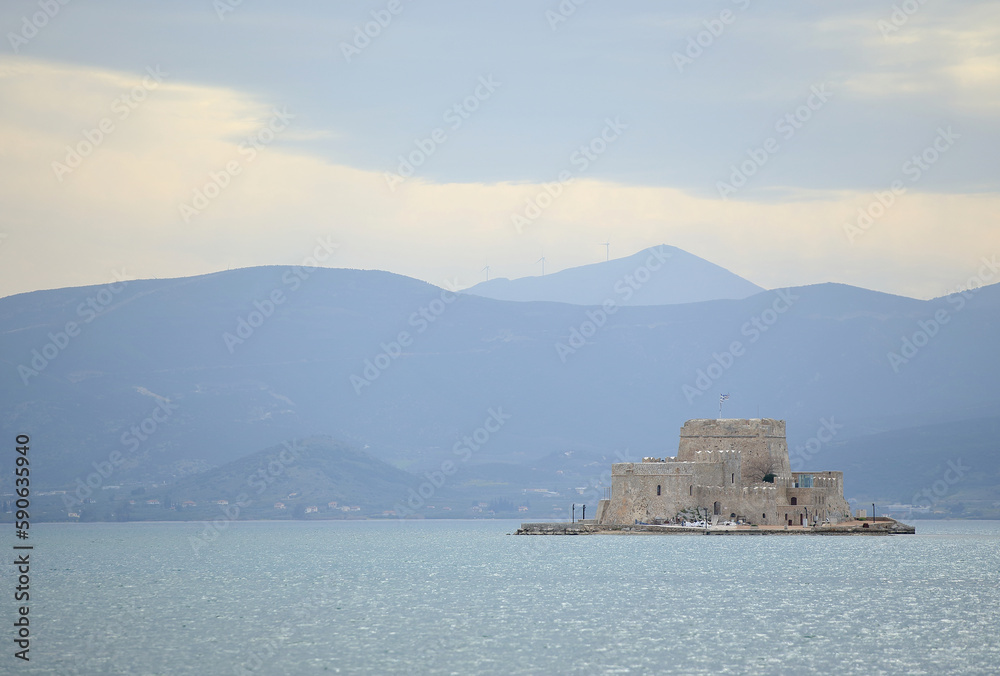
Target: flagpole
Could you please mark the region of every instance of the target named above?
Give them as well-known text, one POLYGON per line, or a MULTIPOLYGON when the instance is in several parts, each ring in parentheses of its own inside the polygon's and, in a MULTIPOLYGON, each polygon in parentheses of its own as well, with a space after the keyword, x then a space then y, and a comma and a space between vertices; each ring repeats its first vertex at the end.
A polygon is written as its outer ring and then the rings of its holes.
POLYGON ((722 408, 723 402, 729 398, 729 395, 720 393, 719 402, 719 417, 718 419, 722 420, 722 408))

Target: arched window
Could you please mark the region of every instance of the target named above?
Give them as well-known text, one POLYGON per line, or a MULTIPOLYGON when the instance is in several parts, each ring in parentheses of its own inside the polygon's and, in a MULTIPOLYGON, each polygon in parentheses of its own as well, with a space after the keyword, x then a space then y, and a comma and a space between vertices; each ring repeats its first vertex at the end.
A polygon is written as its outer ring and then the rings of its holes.
POLYGON ((661 485, 657 485, 656 492, 657 496, 660 496, 661 494, 661 485))
POLYGON ((797 497, 791 497, 790 502, 791 505, 797 505, 797 497))
POLYGON ((721 509, 720 502, 716 501, 713 506, 713 514, 716 515, 720 515, 721 513, 721 509))

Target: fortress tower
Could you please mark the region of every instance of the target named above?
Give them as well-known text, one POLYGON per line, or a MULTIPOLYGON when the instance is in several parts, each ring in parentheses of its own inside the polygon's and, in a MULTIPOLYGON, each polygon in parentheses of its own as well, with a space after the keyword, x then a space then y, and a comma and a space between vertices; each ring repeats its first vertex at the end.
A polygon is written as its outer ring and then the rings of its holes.
POLYGON ((772 419, 693 419, 687 421, 681 429, 677 460, 692 462, 697 460, 697 452, 735 450, 740 453, 744 467, 761 471, 761 476, 768 473, 788 477, 791 473, 785 431, 785 421, 772 419))

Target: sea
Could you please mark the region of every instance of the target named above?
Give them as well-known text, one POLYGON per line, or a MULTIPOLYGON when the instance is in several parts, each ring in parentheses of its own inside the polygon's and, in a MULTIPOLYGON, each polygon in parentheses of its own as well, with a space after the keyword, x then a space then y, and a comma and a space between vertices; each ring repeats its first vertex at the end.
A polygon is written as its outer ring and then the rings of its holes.
POLYGON ((34 524, 30 536, 30 662, 14 659, 15 569, 8 544, 0 674, 262 674, 1000 674, 1000 521, 916 521, 917 535, 880 537, 643 535, 516 536, 517 521, 415 521, 232 522, 209 528, 198 523, 34 524))

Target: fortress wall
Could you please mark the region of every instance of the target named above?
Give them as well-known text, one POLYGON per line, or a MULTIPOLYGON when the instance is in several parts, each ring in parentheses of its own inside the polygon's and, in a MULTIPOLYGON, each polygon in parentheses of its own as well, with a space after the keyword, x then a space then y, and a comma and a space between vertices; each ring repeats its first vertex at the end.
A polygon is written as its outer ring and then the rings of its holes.
POLYGON ((759 525, 780 525, 783 512, 779 513, 778 501, 779 489, 771 485, 765 484, 743 487, 741 491, 742 495, 739 504, 741 511, 737 511, 737 516, 759 525))
POLYGON ((602 522, 611 523, 631 523, 636 520, 646 521, 671 519, 683 510, 698 508, 707 509, 711 515, 714 511, 716 501, 720 504, 719 515, 725 518, 741 510, 741 456, 737 451, 725 450, 698 454, 698 462, 669 461, 665 462, 617 463, 612 466, 612 497, 602 522))
POLYGON ((597 523, 607 523, 609 520, 608 513, 609 515, 610 500, 606 499, 602 499, 598 501, 597 512, 595 519, 597 523))
POLYGON ((850 506, 843 495, 842 484, 837 486, 831 486, 813 489, 816 497, 814 499, 818 515, 822 518, 836 517, 840 519, 845 519, 850 517, 850 506))
POLYGON ((691 464, 698 483, 706 486, 735 487, 741 484, 742 478, 742 459, 740 451, 728 450, 721 451, 700 451, 693 453, 696 461, 691 464))
POLYGON ((785 481, 786 504, 791 505, 791 499, 795 497, 799 506, 809 506, 808 513, 811 521, 813 516, 817 516, 822 520, 831 516, 846 518, 850 516, 850 508, 843 496, 843 472, 837 471, 824 471, 820 472, 793 472, 793 477, 785 481), (812 488, 795 488, 795 482, 801 482, 801 476, 812 476, 812 488))
POLYGON ((632 523, 637 519, 641 521, 671 518, 688 504, 693 491, 695 463, 648 463, 617 463, 612 466, 612 496, 607 512, 608 523, 632 523), (657 485, 661 489, 657 495, 657 485))

